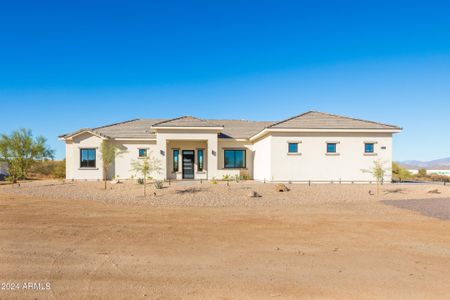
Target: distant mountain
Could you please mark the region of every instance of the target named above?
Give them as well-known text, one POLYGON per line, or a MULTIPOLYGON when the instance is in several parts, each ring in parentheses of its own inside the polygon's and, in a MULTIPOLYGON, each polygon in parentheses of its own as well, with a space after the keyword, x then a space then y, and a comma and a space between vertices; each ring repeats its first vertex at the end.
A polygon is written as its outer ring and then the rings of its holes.
POLYGON ((406 168, 409 169, 417 169, 424 168, 430 170, 446 170, 450 169, 450 157, 446 158, 445 158, 429 161, 424 161, 410 160, 398 162, 401 166, 406 168))

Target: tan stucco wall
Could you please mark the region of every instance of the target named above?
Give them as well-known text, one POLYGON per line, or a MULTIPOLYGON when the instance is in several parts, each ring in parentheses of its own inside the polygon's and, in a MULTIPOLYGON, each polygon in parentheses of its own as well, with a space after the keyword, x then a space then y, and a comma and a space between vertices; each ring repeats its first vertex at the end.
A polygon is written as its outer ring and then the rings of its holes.
POLYGON ((208 174, 207 151, 208 153, 207 142, 205 141, 182 141, 172 140, 167 142, 167 178, 172 179, 182 179, 182 150, 193 150, 195 154, 194 165, 194 172, 195 179, 207 179, 208 174), (198 171, 198 149, 203 149, 204 153, 204 167, 203 171, 198 171), (173 150, 178 148, 179 152, 178 158, 179 164, 178 172, 173 172, 173 150))
POLYGON ((218 147, 218 167, 216 179, 222 179, 224 175, 229 175, 233 177, 237 176, 245 175, 249 176, 252 180, 253 176, 253 145, 248 142, 224 139, 220 139, 218 147), (246 151, 246 168, 240 169, 230 169, 224 167, 224 149, 241 149, 246 151))
POLYGON ((99 153, 99 150, 102 139, 89 133, 85 133, 74 137, 72 141, 66 143, 66 179, 85 180, 97 180, 103 178, 102 166, 99 153), (96 148, 96 168, 88 169, 80 169, 80 148, 96 148))

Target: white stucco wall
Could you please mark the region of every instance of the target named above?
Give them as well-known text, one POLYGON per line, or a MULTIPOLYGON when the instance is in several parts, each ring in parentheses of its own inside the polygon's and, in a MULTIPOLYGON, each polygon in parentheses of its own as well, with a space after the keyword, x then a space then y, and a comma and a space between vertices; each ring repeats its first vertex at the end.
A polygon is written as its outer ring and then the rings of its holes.
MULTIPOLYGON (((271 140, 271 181, 305 181, 309 180, 316 181, 374 181, 373 175, 360 171, 363 169, 369 169, 373 167, 373 161, 378 160, 385 162, 385 168, 391 168, 392 160, 392 134, 369 133, 273 133, 271 140), (337 142, 337 151, 338 155, 326 155, 326 146, 327 142, 337 142), (294 155, 288 154, 288 142, 299 142, 299 155, 294 155), (364 152, 364 142, 375 142, 375 155, 366 155, 364 152)), ((391 172, 386 172, 385 181, 391 181, 391 172)))
MULTIPOLYGON (((391 168, 392 158, 392 134, 388 133, 277 133, 271 133, 254 142, 223 139, 218 139, 217 132, 212 130, 188 131, 160 130, 157 134, 157 140, 123 141, 114 141, 115 145, 124 152, 117 157, 110 171, 109 178, 117 176, 121 179, 127 179, 133 177, 139 177, 132 171, 131 162, 139 160, 138 149, 143 148, 148 149, 148 153, 161 161, 162 172, 158 174, 151 174, 156 179, 181 179, 182 163, 182 150, 195 150, 195 179, 221 179, 225 175, 233 176, 246 174, 251 178, 258 180, 275 181, 374 181, 373 176, 360 170, 373 168, 373 161, 378 160, 384 162, 387 168, 391 168), (224 169, 224 149, 246 149, 246 169, 224 169), (174 147, 180 150, 179 160, 180 164, 179 172, 173 174, 172 157, 174 147), (197 151, 200 147, 204 150, 205 167, 203 172, 198 172, 197 159, 197 151), (337 155, 326 155, 326 142, 337 142, 337 155), (375 155, 364 155, 364 142, 375 142, 375 155), (299 142, 299 155, 288 154, 288 142, 299 142)), ((99 180, 103 179, 101 156, 99 152, 102 139, 89 133, 83 133, 66 142, 66 179, 85 180, 99 180), (80 168, 80 148, 96 148, 96 168, 86 169, 80 168)), ((387 172, 385 181, 391 181, 391 173, 387 172)))
POLYGON ((101 180, 103 177, 102 165, 99 152, 100 146, 102 139, 89 133, 84 133, 73 138, 73 141, 66 141, 66 178, 72 180, 70 179, 79 180, 101 180), (92 148, 96 149, 96 167, 94 168, 84 169, 80 168, 80 148, 92 148))
POLYGON ((253 168, 254 168, 253 176, 255 180, 265 181, 264 180, 270 181, 271 179, 271 137, 272 136, 268 135, 263 138, 255 142, 253 146, 254 152, 253 168))
POLYGON ((250 142, 246 141, 239 141, 227 139, 220 139, 218 146, 218 167, 216 179, 222 179, 224 175, 229 175, 233 177, 238 176, 242 176, 247 175, 251 180, 253 177, 253 146, 250 142), (236 169, 225 168, 224 163, 224 151, 228 149, 245 150, 246 162, 246 168, 236 169))

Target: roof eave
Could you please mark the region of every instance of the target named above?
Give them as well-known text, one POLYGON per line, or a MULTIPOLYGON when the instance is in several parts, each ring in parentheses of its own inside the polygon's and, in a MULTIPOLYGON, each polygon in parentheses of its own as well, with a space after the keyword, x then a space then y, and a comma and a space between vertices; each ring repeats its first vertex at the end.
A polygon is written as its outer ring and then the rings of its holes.
POLYGON ((263 136, 267 133, 272 132, 331 132, 350 133, 354 132, 358 133, 362 132, 367 133, 398 133, 402 131, 402 128, 376 128, 372 129, 368 128, 353 129, 347 128, 348 129, 342 128, 343 129, 331 128, 276 128, 270 127, 262 130, 253 136, 248 140, 253 141, 263 136))

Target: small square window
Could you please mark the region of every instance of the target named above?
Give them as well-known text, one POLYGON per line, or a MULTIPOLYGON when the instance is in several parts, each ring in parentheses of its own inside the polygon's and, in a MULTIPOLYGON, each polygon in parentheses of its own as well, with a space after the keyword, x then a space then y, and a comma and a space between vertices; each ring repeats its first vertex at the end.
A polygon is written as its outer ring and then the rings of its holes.
POLYGON ((147 149, 139 149, 138 152, 138 154, 140 158, 147 157, 147 149))
POLYGON ((374 153, 374 143, 365 143, 365 153, 374 153))
POLYGON ((335 143, 327 143, 327 153, 336 153, 337 149, 336 151, 337 146, 336 148, 337 144, 335 143))
POLYGON ((298 153, 298 143, 288 143, 288 153, 298 153))

